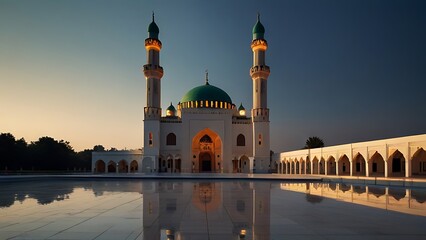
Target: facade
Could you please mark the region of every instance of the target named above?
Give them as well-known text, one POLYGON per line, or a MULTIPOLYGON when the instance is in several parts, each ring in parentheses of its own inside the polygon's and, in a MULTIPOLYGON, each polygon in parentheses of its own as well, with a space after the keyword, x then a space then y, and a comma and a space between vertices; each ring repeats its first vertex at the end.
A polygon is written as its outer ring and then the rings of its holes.
POLYGON ((250 70, 250 74, 253 84, 253 108, 251 112, 251 117, 246 115, 246 111, 242 104, 237 108, 227 93, 221 89, 209 83, 207 72, 205 83, 190 90, 182 97, 176 108, 171 104, 166 110, 166 116, 162 116, 161 101, 161 79, 163 75, 163 69, 160 64, 160 52, 163 44, 159 39, 159 29, 153 18, 148 28, 148 38, 144 40, 147 54, 147 61, 142 70, 146 79, 146 104, 144 111, 143 151, 139 152, 122 151, 118 152, 94 152, 92 156, 92 172, 102 172, 137 172, 214 172, 237 173, 268 172, 270 168, 269 117, 269 110, 267 106, 267 81, 270 71, 265 62, 265 55, 268 45, 264 37, 265 30, 260 21, 259 16, 253 30, 253 39, 251 43, 251 48, 253 52, 253 65, 250 70))
POLYGON ((426 177, 426 134, 356 143, 312 149, 305 149, 296 151, 284 152, 275 154, 274 158, 278 173, 287 174, 305 174, 345 176, 376 177, 426 177))

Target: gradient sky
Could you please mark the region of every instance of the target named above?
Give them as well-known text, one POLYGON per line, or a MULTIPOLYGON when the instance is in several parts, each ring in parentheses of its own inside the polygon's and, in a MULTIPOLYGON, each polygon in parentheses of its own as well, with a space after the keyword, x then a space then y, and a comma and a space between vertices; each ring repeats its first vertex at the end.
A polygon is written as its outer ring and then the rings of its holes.
POLYGON ((164 111, 171 101, 175 105, 188 90, 204 83, 205 69, 209 71, 210 83, 226 91, 237 106, 241 103, 249 110, 252 106, 252 81, 248 73, 252 64, 251 33, 258 11, 266 30, 265 37, 270 45, 265 60, 272 70, 268 82, 268 98, 271 126, 271 147, 275 152, 302 148, 308 136, 320 136, 327 146, 369 140, 426 133, 426 1, 356 0, 309 0, 271 1, 224 0, 218 1, 190 1, 26 0, 0 0, 0 132, 10 132, 17 138, 23 137, 28 141, 34 141, 43 135, 66 140, 78 151, 100 144, 106 147, 134 149, 142 146, 143 108, 145 104, 145 79, 139 68, 147 62, 144 43, 153 10, 160 30, 159 37, 163 44, 160 60, 165 72, 162 82, 162 106, 164 111))

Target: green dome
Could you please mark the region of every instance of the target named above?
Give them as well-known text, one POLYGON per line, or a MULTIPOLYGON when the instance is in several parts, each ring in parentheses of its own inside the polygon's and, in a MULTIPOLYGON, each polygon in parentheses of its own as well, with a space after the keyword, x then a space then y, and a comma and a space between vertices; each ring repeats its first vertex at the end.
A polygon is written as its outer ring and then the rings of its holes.
POLYGON ((154 13, 152 16, 152 21, 149 25, 148 27, 148 31, 149 35, 148 36, 149 38, 158 39, 159 29, 159 28, 155 22, 154 19, 154 13))
POLYGON ((258 39, 264 39, 265 28, 264 27, 260 21, 260 15, 258 15, 258 18, 256 24, 254 26, 252 31, 253 35, 253 40, 258 39))
POLYGON ((181 103, 189 102, 194 101, 215 101, 228 103, 232 104, 232 101, 230 97, 226 92, 219 88, 206 83, 205 85, 199 86, 192 89, 185 94, 181 100, 181 103))

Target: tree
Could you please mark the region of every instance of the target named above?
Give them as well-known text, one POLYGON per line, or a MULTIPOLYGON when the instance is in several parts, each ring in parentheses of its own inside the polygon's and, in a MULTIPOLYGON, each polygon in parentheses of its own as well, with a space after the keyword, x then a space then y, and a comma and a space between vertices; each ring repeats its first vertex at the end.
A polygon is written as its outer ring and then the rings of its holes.
POLYGON ((318 148, 324 147, 324 141, 320 138, 316 136, 312 136, 314 137, 310 137, 306 140, 305 147, 303 148, 307 149, 318 148))
POLYGON ((104 146, 100 145, 96 145, 93 147, 93 151, 98 152, 104 152, 105 150, 104 146))
POLYGON ((69 144, 70 143, 63 140, 58 141, 50 137, 41 137, 38 141, 30 143, 29 148, 32 160, 32 165, 35 169, 42 170, 63 170, 72 169, 77 166, 75 162, 76 158, 76 154, 72 148, 69 144))

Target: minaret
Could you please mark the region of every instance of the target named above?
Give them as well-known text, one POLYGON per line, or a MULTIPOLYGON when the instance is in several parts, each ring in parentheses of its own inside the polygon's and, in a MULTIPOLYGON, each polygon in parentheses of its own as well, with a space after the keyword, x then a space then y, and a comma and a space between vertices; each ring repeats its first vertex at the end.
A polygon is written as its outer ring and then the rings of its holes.
POLYGON ((158 39, 159 29, 154 20, 154 12, 152 15, 152 21, 148 27, 148 37, 145 41, 145 46, 147 54, 147 64, 143 65, 143 70, 146 80, 146 106, 144 109, 144 157, 141 170, 145 172, 154 172, 158 170, 158 165, 157 163, 159 154, 160 142, 159 135, 160 137, 160 122, 162 110, 161 109, 161 79, 163 75, 163 69, 160 65, 159 55, 162 45, 161 41, 158 39))
POLYGON ((253 53, 253 65, 250 70, 250 74, 253 82, 253 107, 252 111, 253 133, 253 146, 254 168, 256 172, 267 172, 269 169, 270 160, 269 123, 269 110, 267 107, 267 80, 270 73, 270 69, 265 62, 265 54, 268 46, 267 42, 264 38, 265 29, 264 28, 260 21, 260 16, 258 13, 256 25, 253 28, 253 39, 251 45, 253 53))

